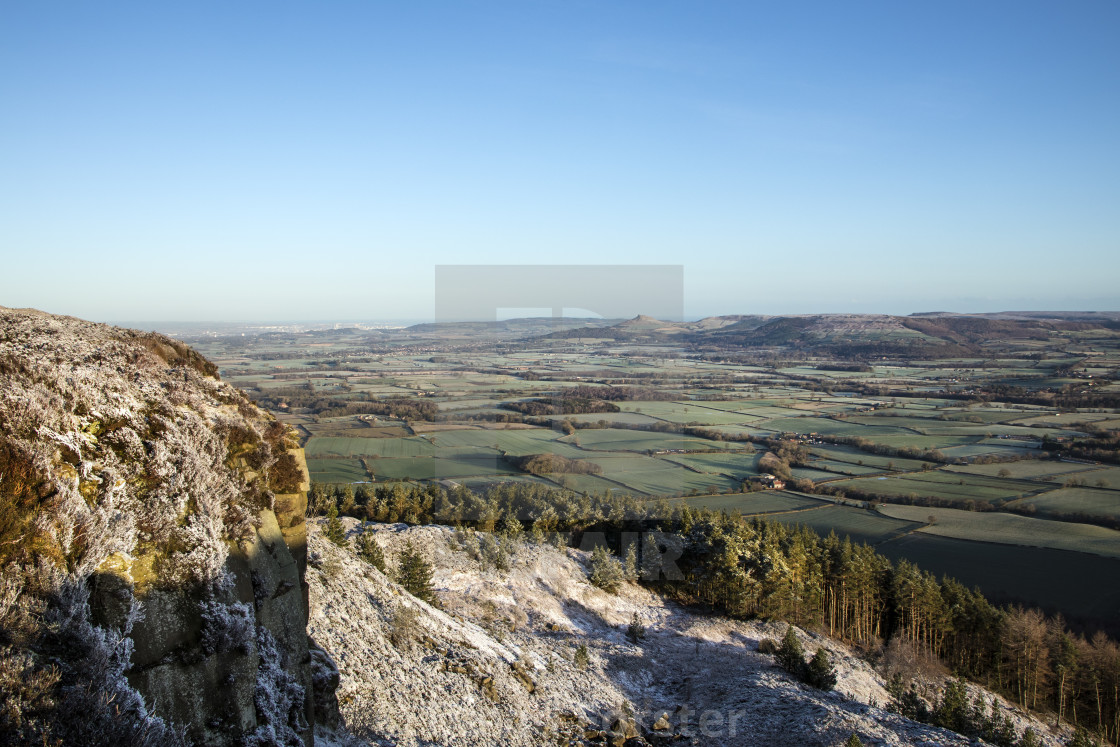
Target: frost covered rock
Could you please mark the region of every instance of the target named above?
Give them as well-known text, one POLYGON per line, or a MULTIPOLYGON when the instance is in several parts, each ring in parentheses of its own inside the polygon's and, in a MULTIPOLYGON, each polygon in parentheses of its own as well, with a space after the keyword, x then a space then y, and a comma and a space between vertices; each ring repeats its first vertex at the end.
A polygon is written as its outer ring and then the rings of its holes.
POLYGON ((340 684, 341 678, 339 670, 329 655, 312 642, 310 650, 315 722, 331 729, 337 729, 341 720, 336 692, 340 684))
POLYGON ((306 475, 301 452, 285 427, 218 378, 216 367, 185 345, 166 337, 30 311, 0 308, 0 589, 8 591, 0 599, 0 733, 18 742, 115 745, 176 743, 188 738, 196 744, 311 744, 314 721, 311 662, 306 632, 306 475))

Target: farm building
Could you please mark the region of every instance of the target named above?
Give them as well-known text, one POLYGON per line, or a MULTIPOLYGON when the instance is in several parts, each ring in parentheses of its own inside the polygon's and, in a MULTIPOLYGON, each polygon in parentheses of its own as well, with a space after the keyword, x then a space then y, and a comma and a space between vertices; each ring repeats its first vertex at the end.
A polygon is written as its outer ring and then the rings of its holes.
POLYGON ((786 483, 779 478, 769 473, 765 473, 748 478, 748 482, 752 484, 761 486, 767 489, 784 489, 786 483))

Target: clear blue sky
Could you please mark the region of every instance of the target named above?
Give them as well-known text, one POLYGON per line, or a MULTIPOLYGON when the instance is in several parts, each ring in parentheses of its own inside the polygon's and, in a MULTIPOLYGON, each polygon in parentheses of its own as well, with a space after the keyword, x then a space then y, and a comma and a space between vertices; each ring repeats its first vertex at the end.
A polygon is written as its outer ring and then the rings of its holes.
POLYGON ((0 6, 0 306, 29 306, 101 320, 375 319, 431 316, 435 264, 683 264, 686 315, 852 311, 907 313, 925 310, 1120 309, 1120 4, 1114 0, 1063 2, 685 2, 580 0, 488 2, 12 2, 0 6))

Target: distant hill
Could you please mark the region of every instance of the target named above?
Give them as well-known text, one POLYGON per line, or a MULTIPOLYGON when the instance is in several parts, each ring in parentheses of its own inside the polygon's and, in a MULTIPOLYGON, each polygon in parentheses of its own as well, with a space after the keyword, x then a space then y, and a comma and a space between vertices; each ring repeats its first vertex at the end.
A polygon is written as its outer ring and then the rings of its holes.
POLYGON ((548 339, 609 339, 624 342, 670 342, 705 349, 789 348, 833 355, 857 357, 886 356, 921 357, 944 357, 977 355, 981 346, 996 341, 1046 340, 1058 333, 1098 330, 1120 330, 1120 313, 1104 312, 1008 312, 997 314, 973 315, 932 312, 907 316, 864 314, 839 314, 712 317, 693 322, 666 322, 642 315, 611 325, 588 329, 557 330, 541 336, 548 339))
POLYGON ((551 341, 612 341, 620 343, 675 346, 695 351, 794 353, 860 359, 890 357, 908 359, 989 356, 1001 345, 1022 345, 1070 334, 1087 332, 1120 333, 1120 312, 1047 312, 1017 311, 980 314, 966 314, 938 311, 901 316, 880 314, 731 315, 708 317, 693 321, 665 321, 644 314, 627 319, 552 317, 518 318, 505 320, 423 323, 401 328, 366 329, 359 327, 293 331, 278 329, 256 335, 259 340, 283 340, 309 336, 326 343, 383 345, 422 344, 476 345, 491 342, 526 344, 551 341))

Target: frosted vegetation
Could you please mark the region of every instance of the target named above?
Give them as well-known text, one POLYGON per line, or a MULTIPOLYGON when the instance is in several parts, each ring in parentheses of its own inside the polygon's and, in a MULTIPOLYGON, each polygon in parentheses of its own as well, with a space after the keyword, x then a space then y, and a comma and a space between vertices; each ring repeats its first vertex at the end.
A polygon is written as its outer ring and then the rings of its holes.
MULTIPOLYGON (((292 459, 283 453, 287 431, 249 404, 239 391, 217 380, 215 367, 183 344, 164 337, 31 312, 0 310, 0 601, 0 730, 18 742, 81 744, 167 744, 181 740, 176 729, 152 715, 125 677, 134 644, 129 635, 143 612, 133 593, 136 587, 186 589, 202 608, 204 651, 216 652, 267 645, 248 605, 230 604, 231 577, 223 570, 231 541, 249 537, 261 508, 270 506, 273 493, 292 489, 292 459), (89 589, 94 576, 131 565, 133 578, 116 599, 123 612, 110 623, 92 618, 89 589), (137 558, 149 561, 140 574, 137 558)), ((279 687, 264 699, 292 697, 291 688, 279 687)), ((274 664, 261 657, 262 672, 274 664)))

